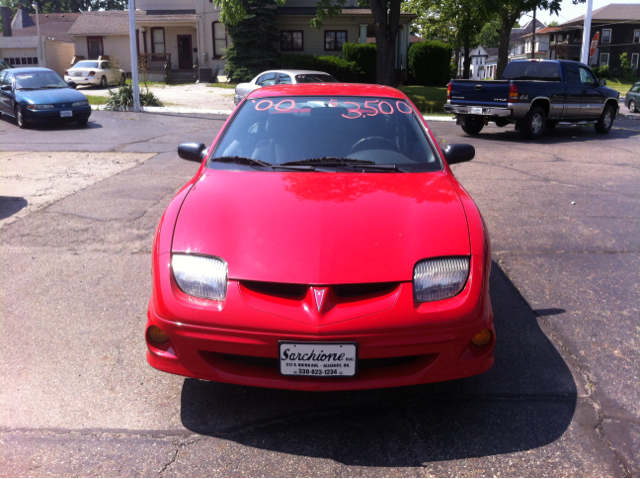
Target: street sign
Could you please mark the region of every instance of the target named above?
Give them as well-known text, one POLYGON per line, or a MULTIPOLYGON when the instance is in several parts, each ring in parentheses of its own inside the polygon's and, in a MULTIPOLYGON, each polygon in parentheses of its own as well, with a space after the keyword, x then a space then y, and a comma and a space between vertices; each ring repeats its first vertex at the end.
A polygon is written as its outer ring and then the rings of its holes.
POLYGON ((596 32, 592 40, 590 45, 589 56, 590 58, 594 56, 596 52, 598 45, 599 40, 600 32, 596 32))

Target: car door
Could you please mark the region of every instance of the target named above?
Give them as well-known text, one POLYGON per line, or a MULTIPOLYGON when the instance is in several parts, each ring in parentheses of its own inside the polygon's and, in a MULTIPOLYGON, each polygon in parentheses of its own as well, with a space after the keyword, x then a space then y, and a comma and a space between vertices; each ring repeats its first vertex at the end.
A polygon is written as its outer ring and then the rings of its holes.
POLYGON ((593 74, 587 67, 579 66, 581 82, 582 84, 582 97, 581 118, 586 119, 593 119, 599 117, 601 114, 606 100, 604 91, 599 88, 599 82, 593 74))
POLYGON ((581 114, 582 100, 582 85, 580 77, 580 72, 578 64, 570 63, 563 63, 563 67, 566 91, 565 94, 565 103, 561 119, 574 120, 580 118, 581 114))

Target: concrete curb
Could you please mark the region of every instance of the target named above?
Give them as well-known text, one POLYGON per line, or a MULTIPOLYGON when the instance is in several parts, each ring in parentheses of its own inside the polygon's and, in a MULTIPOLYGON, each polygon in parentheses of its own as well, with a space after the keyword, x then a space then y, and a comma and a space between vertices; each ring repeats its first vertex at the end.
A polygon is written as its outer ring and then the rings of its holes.
MULTIPOLYGON (((203 114, 226 115, 230 115, 234 110, 223 110, 203 109, 179 107, 141 107, 143 112, 156 113, 166 113, 189 114, 203 114)), ((455 118, 440 116, 423 116, 424 119, 431 122, 448 122, 455 121, 455 118)), ((92 110, 105 110, 105 105, 91 105, 92 110)), ((133 111, 129 109, 123 110, 112 110, 114 111, 133 111)))

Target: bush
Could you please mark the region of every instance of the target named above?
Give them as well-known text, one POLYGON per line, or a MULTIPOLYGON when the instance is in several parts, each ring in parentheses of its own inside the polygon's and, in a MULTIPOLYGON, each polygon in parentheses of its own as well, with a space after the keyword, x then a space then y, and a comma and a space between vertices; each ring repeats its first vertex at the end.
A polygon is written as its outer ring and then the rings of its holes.
POLYGON ((426 41, 412 45, 409 51, 409 71, 410 81, 415 84, 427 86, 443 86, 447 84, 451 77, 451 61, 452 49, 450 45, 439 41, 426 41))
MULTIPOLYGON (((131 84, 127 84, 127 85, 120 87, 118 91, 109 90, 109 96, 105 103, 105 110, 124 109, 133 107, 133 88, 131 84)), ((151 92, 147 90, 140 90, 140 106, 164 106, 164 104, 151 92)))
POLYGON ((592 68, 593 73, 595 74, 597 78, 610 78, 610 70, 608 65, 600 67, 596 66, 592 68))
POLYGON ((325 56, 284 54, 280 56, 279 67, 283 69, 297 69, 323 71, 335 77, 338 81, 342 82, 353 83, 362 82, 364 78, 364 72, 355 62, 351 62, 339 57, 329 55, 325 56))
POLYGON ((364 72, 364 76, 363 81, 367 83, 376 83, 376 68, 377 48, 377 44, 367 44, 345 43, 342 50, 344 59, 350 62, 355 62, 364 72))

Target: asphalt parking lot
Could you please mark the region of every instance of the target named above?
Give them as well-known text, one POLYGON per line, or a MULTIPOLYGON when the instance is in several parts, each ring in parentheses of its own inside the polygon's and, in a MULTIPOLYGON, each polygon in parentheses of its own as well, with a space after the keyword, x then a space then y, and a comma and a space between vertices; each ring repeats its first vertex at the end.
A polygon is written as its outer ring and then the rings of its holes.
MULTIPOLYGON (((0 220, 9 220, 0 228, 0 267, 5 281, 0 289, 0 330, 4 339, 0 355, 0 476, 636 476, 640 475, 640 145, 640 121, 620 119, 605 137, 586 127, 558 127, 536 142, 523 141, 513 128, 487 127, 479 137, 469 138, 453 123, 430 124, 440 143, 472 143, 478 152, 472 162, 454 166, 454 172, 477 202, 489 226, 493 247, 491 290, 498 341, 494 368, 482 375, 452 382, 394 389, 340 393, 305 393, 232 386, 167 375, 146 365, 143 333, 150 288, 150 251, 155 226, 174 193, 197 171, 197 165, 177 158, 177 143, 188 141, 210 142, 223 123, 223 117, 94 112, 88 127, 63 126, 20 131, 11 120, 0 118, 0 152, 24 152, 46 165, 50 151, 103 164, 105 152, 124 167, 89 181, 73 193, 38 202, 14 193, 0 197, 0 220)), ((16 172, 2 181, 30 181, 16 172)), ((11 153, 11 162, 20 161, 21 155, 11 153)))

